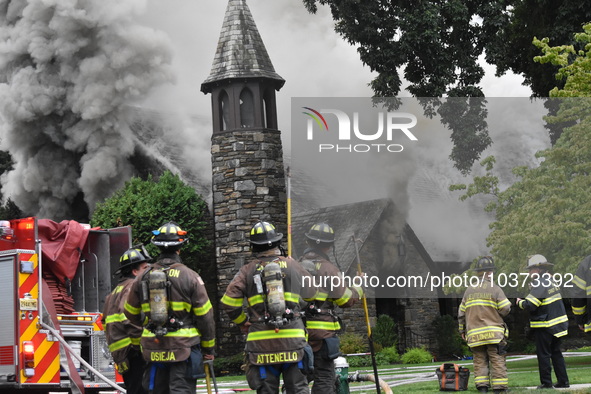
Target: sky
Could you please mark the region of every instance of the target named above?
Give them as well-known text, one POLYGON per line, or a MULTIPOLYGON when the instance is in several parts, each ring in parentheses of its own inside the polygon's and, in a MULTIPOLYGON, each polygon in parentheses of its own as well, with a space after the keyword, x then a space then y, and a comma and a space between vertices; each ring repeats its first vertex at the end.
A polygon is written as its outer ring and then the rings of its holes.
MULTIPOLYGON (((369 97, 373 94, 367 84, 376 76, 360 60, 355 48, 344 41, 334 30, 334 23, 327 7, 321 5, 316 15, 307 12, 301 0, 270 1, 266 0, 248 0, 247 2, 267 50, 277 73, 287 81, 277 96, 279 116, 279 127, 288 137, 290 126, 290 106, 292 97, 369 97)), ((172 0, 165 2, 157 0, 148 0, 146 11, 140 18, 140 22, 163 31, 170 37, 173 50, 173 68, 176 74, 176 83, 156 90, 142 105, 171 109, 194 114, 205 122, 210 122, 210 97, 200 92, 200 86, 209 74, 224 16, 227 2, 223 0, 172 0)), ((487 66, 487 74, 483 81, 483 89, 488 97, 529 97, 530 89, 521 85, 523 78, 513 75, 508 75, 501 78, 494 77, 494 68, 487 66)))

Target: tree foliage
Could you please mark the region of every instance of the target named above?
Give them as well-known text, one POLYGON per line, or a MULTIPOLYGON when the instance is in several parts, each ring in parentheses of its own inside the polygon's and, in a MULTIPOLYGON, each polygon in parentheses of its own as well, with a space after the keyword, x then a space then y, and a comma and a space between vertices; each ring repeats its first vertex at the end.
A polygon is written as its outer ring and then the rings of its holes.
MULTIPOLYGON (((530 86, 535 96, 545 97, 556 84, 552 76, 557 68, 553 65, 533 62, 537 50, 532 44, 533 37, 549 37, 552 41, 569 42, 582 24, 591 20, 591 0, 578 1, 568 0, 431 0, 424 1, 390 0, 360 1, 356 0, 302 0, 309 12, 315 13, 319 4, 329 6, 335 23, 335 30, 357 48, 361 61, 377 74, 370 85, 376 97, 394 97, 400 94, 403 78, 410 83, 406 89, 415 97, 483 97, 480 85, 485 72, 479 60, 484 56, 490 64, 496 65, 498 76, 510 70, 525 77, 525 85, 530 86)), ((454 147, 451 156, 455 166, 463 173, 468 173, 481 154, 491 143, 486 126, 465 128, 460 124, 453 124, 454 116, 439 111, 439 104, 424 107, 427 114, 438 111, 451 130, 454 147)), ((548 129, 553 143, 560 135, 561 127, 548 129)), ((480 107, 476 106, 471 110, 484 120, 486 113, 475 111, 480 107)))
POLYGON ((98 204, 91 218, 91 225, 106 228, 128 225, 132 227, 133 243, 143 243, 153 257, 158 255, 158 249, 150 243, 152 232, 168 221, 173 221, 179 224, 182 229, 187 231, 189 242, 182 247, 181 255, 185 264, 205 275, 213 266, 209 253, 210 243, 207 231, 208 210, 205 201, 189 186, 183 183, 179 177, 169 172, 165 172, 158 180, 154 180, 151 176, 146 180, 135 177, 126 182, 124 187, 116 192, 113 196, 98 204))
POLYGON ((513 171, 521 179, 500 193, 494 182, 493 168, 489 166, 485 177, 488 181, 477 180, 465 189, 468 196, 481 192, 490 194, 494 190, 498 198, 491 208, 496 211, 496 221, 491 224, 492 230, 487 240, 498 265, 505 271, 515 272, 524 267, 528 255, 539 253, 555 264, 555 270, 562 273, 573 272, 582 258, 591 253, 591 193, 591 113, 591 86, 589 77, 591 70, 591 24, 584 25, 584 31, 575 35, 575 39, 584 49, 576 51, 572 45, 549 47, 547 38, 535 41, 544 54, 535 60, 559 65, 557 76, 564 79, 564 88, 551 90, 552 97, 560 97, 558 115, 545 118, 549 123, 572 122, 572 126, 565 129, 553 147, 537 154, 543 161, 535 168, 517 167, 513 171))

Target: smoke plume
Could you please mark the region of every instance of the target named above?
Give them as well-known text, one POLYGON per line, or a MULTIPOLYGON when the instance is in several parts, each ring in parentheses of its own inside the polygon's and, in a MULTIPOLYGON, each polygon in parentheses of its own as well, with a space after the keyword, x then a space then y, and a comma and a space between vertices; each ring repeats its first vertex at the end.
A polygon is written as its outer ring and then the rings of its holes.
POLYGON ((163 33, 131 23, 133 16, 144 10, 146 0, 0 0, 0 81, 1 147, 12 155, 15 168, 2 178, 2 193, 13 200, 25 213, 58 220, 65 218, 85 218, 97 203, 122 186, 133 171, 128 159, 134 152, 134 137, 122 116, 125 105, 133 104, 144 97, 152 87, 172 80, 170 43, 163 33))

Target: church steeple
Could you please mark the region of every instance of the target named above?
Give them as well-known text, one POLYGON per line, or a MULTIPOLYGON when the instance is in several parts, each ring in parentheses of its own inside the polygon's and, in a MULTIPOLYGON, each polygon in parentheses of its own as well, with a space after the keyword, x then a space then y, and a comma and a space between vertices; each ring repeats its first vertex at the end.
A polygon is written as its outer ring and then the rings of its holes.
MULTIPOLYGON (((278 128, 275 93, 285 82, 275 71, 267 53, 245 0, 229 0, 211 72, 201 86, 201 91, 212 94, 213 134, 211 139, 212 177, 212 186, 217 278, 219 293, 217 299, 221 298, 228 284, 240 267, 251 258, 248 235, 252 226, 259 220, 272 222, 280 232, 287 235, 287 200, 281 134, 278 128)), ((218 349, 220 354, 229 355, 244 347, 243 337, 228 319, 218 322, 218 349)))
POLYGON ((277 121, 275 91, 280 89, 285 82, 275 71, 252 16, 245 0, 229 0, 216 51, 210 74, 201 86, 201 91, 206 94, 212 93, 213 133, 244 128, 264 128, 277 129, 277 121))

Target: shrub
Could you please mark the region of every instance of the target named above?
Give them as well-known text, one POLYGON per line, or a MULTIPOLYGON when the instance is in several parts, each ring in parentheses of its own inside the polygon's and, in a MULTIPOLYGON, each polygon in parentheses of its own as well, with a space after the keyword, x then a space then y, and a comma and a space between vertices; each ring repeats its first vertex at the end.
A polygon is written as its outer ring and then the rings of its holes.
POLYGON ((358 334, 354 333, 346 333, 340 336, 340 349, 343 354, 363 353, 368 351, 368 344, 366 339, 362 336, 358 334))
POLYGON ((464 343, 458 330, 458 324, 452 316, 448 315, 443 315, 434 320, 435 333, 438 346, 438 358, 442 359, 457 358, 463 356, 464 354, 462 347, 464 343))
POLYGON ((238 374, 243 373, 241 369, 242 365, 245 363, 245 357, 244 353, 239 353, 233 356, 217 358, 217 356, 214 360, 214 365, 215 375, 221 376, 231 374, 238 374))
POLYGON ((392 318, 388 315, 383 314, 378 316, 375 326, 372 329, 372 337, 375 344, 381 345, 382 348, 386 348, 398 345, 397 344, 398 340, 396 324, 392 318))
POLYGON ((392 346, 382 349, 378 354, 378 356, 383 357, 384 361, 384 364, 392 364, 396 363, 400 361, 400 356, 399 354, 396 346, 392 346))
POLYGON ((414 364, 427 363, 433 360, 431 353, 424 348, 410 348, 401 356, 401 360, 403 364, 414 364))

